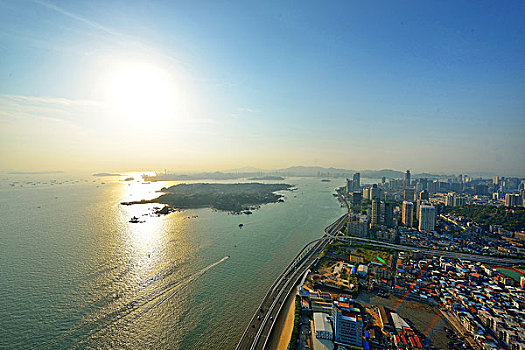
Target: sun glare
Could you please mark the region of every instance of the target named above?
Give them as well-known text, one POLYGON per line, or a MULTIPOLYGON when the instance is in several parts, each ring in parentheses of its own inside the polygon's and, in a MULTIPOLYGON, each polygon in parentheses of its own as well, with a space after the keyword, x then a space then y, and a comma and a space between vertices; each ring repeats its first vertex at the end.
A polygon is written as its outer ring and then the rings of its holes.
POLYGON ((143 62, 124 62, 118 64, 112 71, 106 84, 106 93, 111 109, 125 120, 139 122, 143 121, 152 122, 161 122, 172 116, 175 112, 176 99, 177 95, 173 80, 168 71, 154 65, 143 62))

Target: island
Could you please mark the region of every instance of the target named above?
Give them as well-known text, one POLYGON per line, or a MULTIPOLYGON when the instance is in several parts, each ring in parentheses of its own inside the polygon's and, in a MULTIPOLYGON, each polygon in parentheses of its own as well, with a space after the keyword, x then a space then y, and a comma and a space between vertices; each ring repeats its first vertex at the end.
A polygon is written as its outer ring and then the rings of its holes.
POLYGON ((121 174, 113 173, 95 173, 97 174, 93 174, 92 176, 97 177, 101 177, 118 176, 122 176, 121 174))
POLYGON ((161 189, 162 195, 155 199, 126 202, 121 202, 122 205, 157 203, 165 204, 171 208, 184 209, 210 208, 222 211, 227 211, 231 213, 238 214, 244 213, 249 215, 254 210, 264 204, 280 202, 284 196, 274 192, 286 190, 291 190, 293 186, 288 184, 237 183, 233 184, 199 183, 194 184, 180 184, 161 189))
POLYGON ((264 176, 260 177, 253 177, 248 179, 251 181, 259 181, 270 180, 281 181, 285 180, 285 178, 280 176, 264 176))

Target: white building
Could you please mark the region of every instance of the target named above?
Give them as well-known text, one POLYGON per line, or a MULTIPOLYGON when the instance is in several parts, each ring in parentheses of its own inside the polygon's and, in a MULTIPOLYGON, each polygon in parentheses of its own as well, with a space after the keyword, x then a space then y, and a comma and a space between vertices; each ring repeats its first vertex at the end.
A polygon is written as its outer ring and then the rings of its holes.
POLYGON ((333 329, 331 321, 329 316, 324 313, 314 312, 313 315, 315 333, 317 338, 324 339, 333 340, 333 329))
POLYGON ((421 205, 419 209, 419 231, 432 231, 435 229, 436 215, 436 209, 434 206, 430 205, 421 205))

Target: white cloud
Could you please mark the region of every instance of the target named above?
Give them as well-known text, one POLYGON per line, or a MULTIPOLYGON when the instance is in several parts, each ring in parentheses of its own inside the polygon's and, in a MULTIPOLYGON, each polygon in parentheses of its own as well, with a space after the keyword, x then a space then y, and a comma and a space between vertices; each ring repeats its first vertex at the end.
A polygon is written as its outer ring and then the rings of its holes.
POLYGON ((64 122, 64 121, 83 124, 81 121, 87 117, 96 115, 101 111, 103 104, 97 101, 69 99, 60 97, 51 97, 29 96, 2 94, 0 97, 0 119, 3 121, 10 121, 22 119, 39 119, 58 122, 64 122))

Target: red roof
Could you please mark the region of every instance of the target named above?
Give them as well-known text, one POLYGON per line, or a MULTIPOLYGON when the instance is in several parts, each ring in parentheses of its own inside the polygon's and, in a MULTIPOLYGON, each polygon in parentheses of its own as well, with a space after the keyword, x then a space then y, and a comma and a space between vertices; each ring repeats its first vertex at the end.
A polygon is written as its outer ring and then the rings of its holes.
POLYGON ((416 347, 416 343, 413 338, 414 337, 410 337, 409 339, 412 346, 412 347, 416 347))
POLYGON ((418 347, 421 348, 422 348, 422 345, 420 341, 418 336, 416 334, 414 337, 416 341, 418 347))

